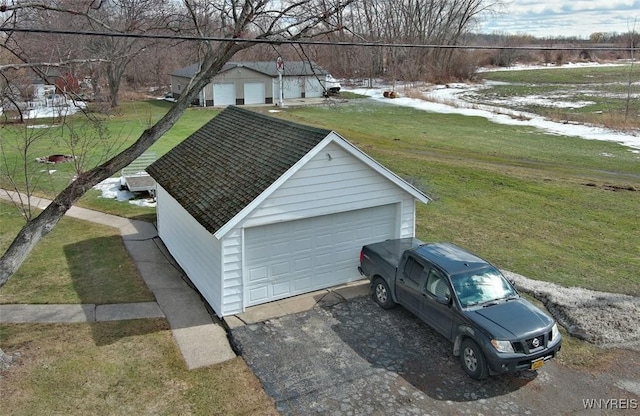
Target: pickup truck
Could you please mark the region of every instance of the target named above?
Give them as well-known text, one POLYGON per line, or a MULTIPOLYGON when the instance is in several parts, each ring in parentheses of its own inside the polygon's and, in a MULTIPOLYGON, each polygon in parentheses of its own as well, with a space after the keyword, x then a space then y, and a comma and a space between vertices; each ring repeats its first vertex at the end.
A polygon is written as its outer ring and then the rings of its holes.
POLYGON ((528 370, 536 370, 542 367, 546 361, 556 356, 561 347, 561 335, 555 322, 551 317, 520 296, 511 282, 493 265, 477 256, 451 243, 434 243, 426 244, 416 238, 406 238, 386 241, 363 246, 360 255, 360 273, 370 279, 375 302, 384 309, 400 304, 452 342, 454 355, 459 357, 464 370, 472 379, 483 379, 490 375, 528 370))

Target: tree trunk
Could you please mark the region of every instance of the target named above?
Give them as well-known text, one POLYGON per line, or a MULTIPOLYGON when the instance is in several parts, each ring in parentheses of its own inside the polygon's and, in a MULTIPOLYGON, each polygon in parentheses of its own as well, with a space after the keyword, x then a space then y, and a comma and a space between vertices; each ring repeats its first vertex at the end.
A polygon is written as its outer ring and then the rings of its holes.
POLYGON ((169 111, 153 126, 145 130, 134 144, 103 164, 79 175, 77 179, 60 192, 52 202, 35 218, 30 221, 22 228, 0 260, 0 289, 19 268, 35 246, 45 235, 49 233, 76 201, 95 185, 108 178, 129 164, 138 157, 171 128, 201 91, 219 71, 225 63, 240 50, 248 47, 252 44, 237 44, 233 42, 223 42, 209 52, 204 59, 201 72, 195 76, 188 88, 169 111))

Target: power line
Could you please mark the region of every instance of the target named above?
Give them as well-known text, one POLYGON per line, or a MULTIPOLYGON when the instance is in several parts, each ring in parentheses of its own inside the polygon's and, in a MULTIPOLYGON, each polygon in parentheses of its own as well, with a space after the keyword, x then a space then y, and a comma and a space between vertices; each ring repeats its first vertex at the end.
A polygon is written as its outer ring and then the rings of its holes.
POLYGON ((539 51, 543 50, 552 51, 630 51, 638 49, 637 47, 597 46, 501 46, 469 45, 455 45, 421 44, 362 42, 348 42, 280 39, 253 39, 218 37, 203 37, 179 35, 159 34, 115 33, 87 31, 46 29, 22 28, 1 28, 0 31, 7 33, 11 32, 70 35, 128 38, 173 40, 188 41, 203 41, 249 43, 278 45, 283 44, 303 45, 346 46, 373 47, 402 48, 445 49, 492 50, 530 50, 539 51))

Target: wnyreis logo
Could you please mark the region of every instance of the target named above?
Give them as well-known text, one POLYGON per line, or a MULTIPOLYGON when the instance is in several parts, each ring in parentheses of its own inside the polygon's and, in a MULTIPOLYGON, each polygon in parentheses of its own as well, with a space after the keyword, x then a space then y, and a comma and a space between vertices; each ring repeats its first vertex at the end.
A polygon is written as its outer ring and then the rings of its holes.
POLYGON ((613 410, 618 409, 622 410, 631 409, 638 409, 638 399, 583 399, 583 405, 585 409, 602 410, 613 410))

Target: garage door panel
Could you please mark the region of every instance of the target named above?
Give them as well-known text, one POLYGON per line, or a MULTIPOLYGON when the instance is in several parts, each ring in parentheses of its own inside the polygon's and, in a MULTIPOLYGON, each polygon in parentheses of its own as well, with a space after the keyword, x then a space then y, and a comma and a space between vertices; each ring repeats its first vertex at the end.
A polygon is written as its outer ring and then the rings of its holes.
POLYGON ((278 263, 272 264, 271 271, 271 275, 275 278, 279 278, 284 275, 288 275, 290 272, 290 262, 288 261, 284 261, 278 263))
POLYGON ((247 289, 248 299, 248 304, 258 304, 266 302, 270 300, 268 293, 268 287, 270 286, 266 285, 257 286, 247 289))
POLYGON ((273 285, 273 292, 272 296, 275 297, 279 297, 283 295, 287 295, 292 292, 291 291, 291 282, 288 280, 284 281, 282 281, 278 282, 273 285))
MULTIPOLYGON (((248 281, 251 283, 258 282, 262 280, 266 280, 266 279, 268 275, 267 268, 266 266, 261 266, 263 267, 257 267, 249 269, 248 276, 248 281)), ((266 264, 266 260, 265 263, 266 264)))
POLYGON ((245 229, 245 270, 249 271, 250 277, 246 282, 247 306, 258 304, 336 285, 358 278, 357 266, 360 249, 363 244, 394 237, 397 211, 395 204, 365 209, 245 229))

